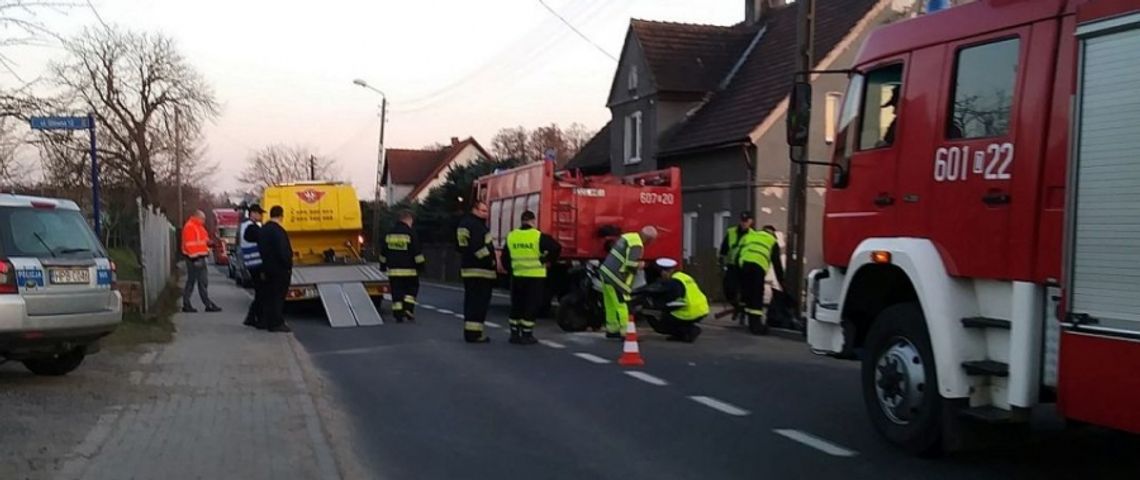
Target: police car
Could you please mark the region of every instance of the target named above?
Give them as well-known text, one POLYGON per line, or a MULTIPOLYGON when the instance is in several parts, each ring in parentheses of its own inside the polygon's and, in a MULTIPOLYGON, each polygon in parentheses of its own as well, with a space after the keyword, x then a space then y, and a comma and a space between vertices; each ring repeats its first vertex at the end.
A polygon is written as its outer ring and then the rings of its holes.
POLYGON ((0 194, 0 359, 22 361, 29 370, 38 375, 65 375, 79 366, 86 355, 98 350, 97 340, 113 331, 122 319, 121 295, 114 289, 115 267, 76 204, 66 200, 0 194))

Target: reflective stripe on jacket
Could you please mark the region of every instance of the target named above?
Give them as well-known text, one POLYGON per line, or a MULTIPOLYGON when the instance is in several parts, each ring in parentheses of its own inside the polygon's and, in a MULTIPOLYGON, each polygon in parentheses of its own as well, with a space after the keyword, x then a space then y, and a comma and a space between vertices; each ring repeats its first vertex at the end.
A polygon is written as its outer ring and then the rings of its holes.
POLYGON ((196 258, 208 256, 209 252, 209 237, 202 220, 196 217, 192 217, 183 227, 182 235, 181 250, 184 255, 190 258, 196 258))
POLYGON ((532 228, 526 229, 517 229, 509 233, 507 239, 507 245, 510 251, 511 270, 513 277, 534 278, 546 278, 546 268, 542 261, 542 254, 540 243, 542 235, 539 230, 532 228))
POLYGON ((613 286, 623 295, 627 295, 631 292, 633 279, 643 255, 644 246, 638 233, 625 233, 614 244, 601 266, 600 270, 605 281, 613 286))
POLYGON ((675 272, 672 276, 673 279, 679 281, 685 288, 684 305, 670 313, 679 320, 690 321, 698 320, 708 315, 709 311, 709 304, 706 296, 699 288, 694 279, 690 276, 682 272, 675 272))
POLYGON ((777 243, 777 238, 772 234, 764 230, 753 230, 745 235, 741 242, 739 266, 747 264, 755 264, 767 272, 771 265, 771 255, 773 248, 777 243))
POLYGON ((238 237, 239 241, 239 251, 245 268, 256 268, 261 266, 262 262, 260 252, 257 243, 248 241, 245 238, 247 230, 251 225, 259 225, 249 219, 240 226, 238 237))

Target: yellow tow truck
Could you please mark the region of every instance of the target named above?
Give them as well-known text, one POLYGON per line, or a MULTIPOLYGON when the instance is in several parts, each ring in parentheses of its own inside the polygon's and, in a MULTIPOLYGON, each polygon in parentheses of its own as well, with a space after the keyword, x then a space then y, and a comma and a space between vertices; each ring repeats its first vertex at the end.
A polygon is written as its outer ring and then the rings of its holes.
POLYGON ((364 240, 360 205, 353 186, 337 182, 308 181, 274 185, 265 189, 261 206, 268 211, 275 206, 281 206, 284 210, 283 226, 287 232, 293 249, 294 267, 287 300, 293 302, 321 299, 333 327, 369 326, 383 323, 375 307, 390 289, 388 277, 381 272, 378 264, 365 262, 361 252, 364 240))

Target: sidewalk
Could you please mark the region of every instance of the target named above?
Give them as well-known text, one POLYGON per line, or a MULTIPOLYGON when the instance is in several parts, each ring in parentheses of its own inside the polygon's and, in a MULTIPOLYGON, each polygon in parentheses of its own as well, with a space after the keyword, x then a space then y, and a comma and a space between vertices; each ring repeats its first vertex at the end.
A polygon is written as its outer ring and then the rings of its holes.
POLYGON ((308 356, 289 334, 271 334, 240 325, 250 298, 221 275, 211 271, 211 298, 225 310, 218 314, 179 314, 174 318, 178 331, 172 344, 153 349, 138 358, 137 370, 130 373, 130 382, 150 392, 143 400, 110 408, 67 459, 58 478, 102 480, 149 479, 335 479, 342 478, 318 409, 328 410, 324 398, 306 383, 305 372, 311 372, 308 356))

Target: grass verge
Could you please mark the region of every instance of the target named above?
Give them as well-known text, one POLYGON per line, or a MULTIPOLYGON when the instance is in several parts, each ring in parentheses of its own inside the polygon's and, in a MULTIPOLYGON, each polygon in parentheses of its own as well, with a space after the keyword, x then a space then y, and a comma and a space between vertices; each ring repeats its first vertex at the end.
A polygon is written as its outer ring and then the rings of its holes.
POLYGON ((123 316, 123 321, 117 329, 103 340, 103 346, 110 348, 129 348, 146 343, 167 343, 172 340, 175 329, 172 319, 174 314, 178 311, 178 303, 181 292, 176 282, 172 281, 161 293, 158 302, 156 311, 149 315, 145 315, 139 312, 126 312, 123 316))

